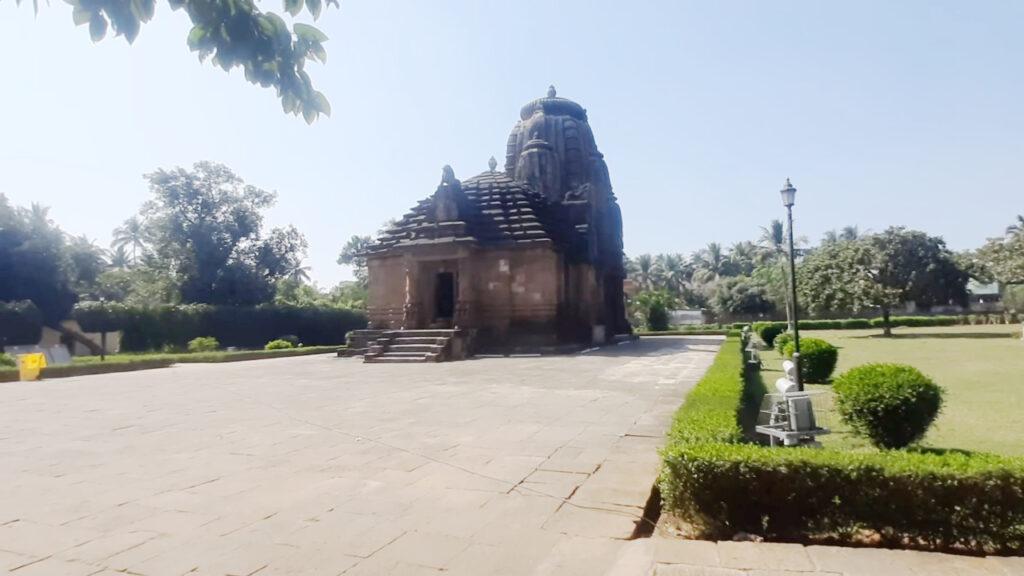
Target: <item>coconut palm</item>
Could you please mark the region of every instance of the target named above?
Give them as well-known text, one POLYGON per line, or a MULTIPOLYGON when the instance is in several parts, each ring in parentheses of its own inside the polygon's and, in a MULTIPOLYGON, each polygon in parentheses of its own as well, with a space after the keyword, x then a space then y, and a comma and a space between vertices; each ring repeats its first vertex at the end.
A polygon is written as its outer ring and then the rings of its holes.
POLYGON ((641 254, 635 260, 637 276, 636 280, 642 290, 649 290, 653 289, 655 274, 655 259, 649 254, 641 254))
POLYGON ((1014 223, 1006 228, 1006 235, 1011 237, 1019 234, 1024 233, 1024 215, 1017 215, 1014 223))
POLYGON ((309 272, 311 270, 309 266, 304 266, 298 263, 289 269, 286 274, 286 278, 299 284, 304 284, 308 283, 310 279, 309 272))
POLYGON ((786 253, 786 243, 784 223, 780 220, 774 218, 767 227, 761 227, 761 234, 758 243, 762 249, 766 260, 775 260, 786 253))
POLYGON ((849 225, 842 228, 839 234, 839 240, 844 241, 853 241, 858 239, 863 235, 860 231, 858 226, 854 225, 849 225))
POLYGON ((719 243, 711 242, 705 248, 698 251, 693 255, 694 266, 696 270, 695 275, 699 276, 703 281, 716 280, 727 274, 730 262, 727 255, 722 247, 719 243))
POLYGON ((732 245, 729 252, 730 275, 741 275, 746 276, 751 274, 756 266, 762 259, 761 252, 755 244, 749 241, 742 241, 732 245))
POLYGON ((125 246, 118 246, 117 248, 110 252, 110 266, 117 269, 127 269, 131 264, 131 257, 127 252, 125 246))
POLYGON ((680 294, 683 290, 692 279, 693 273, 693 267, 685 257, 680 254, 667 254, 658 256, 658 266, 667 289, 674 294, 680 294))
POLYGON ((122 247, 131 250, 131 261, 132 265, 137 265, 140 253, 144 254, 146 249, 145 240, 145 226, 143 221, 137 216, 132 216, 114 230, 113 235, 113 239, 111 245, 115 250, 122 247))

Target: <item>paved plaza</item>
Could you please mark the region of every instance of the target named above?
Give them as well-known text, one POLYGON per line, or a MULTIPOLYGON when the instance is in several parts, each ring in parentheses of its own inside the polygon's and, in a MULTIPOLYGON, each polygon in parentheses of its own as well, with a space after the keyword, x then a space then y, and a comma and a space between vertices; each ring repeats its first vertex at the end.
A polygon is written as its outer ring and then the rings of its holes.
POLYGON ((350 575, 415 574, 602 574, 616 565, 640 517, 658 469, 657 450, 675 408, 712 361, 719 337, 649 339, 570 356, 477 359, 463 362, 413 365, 367 365, 358 360, 321 356, 208 365, 182 365, 167 369, 0 385, 0 567, 22 576, 45 574, 68 576, 123 573, 148 576, 282 574, 350 575))
POLYGON ((431 575, 628 576, 873 576, 891 574, 1014 576, 1024 574, 1024 558, 976 558, 915 552, 759 543, 699 542, 633 535, 658 470, 657 451, 674 410, 711 361, 721 339, 661 337, 570 356, 484 359, 442 364, 385 365, 321 356, 209 365, 183 365, 167 369, 0 385, 0 568, 19 576, 431 575))

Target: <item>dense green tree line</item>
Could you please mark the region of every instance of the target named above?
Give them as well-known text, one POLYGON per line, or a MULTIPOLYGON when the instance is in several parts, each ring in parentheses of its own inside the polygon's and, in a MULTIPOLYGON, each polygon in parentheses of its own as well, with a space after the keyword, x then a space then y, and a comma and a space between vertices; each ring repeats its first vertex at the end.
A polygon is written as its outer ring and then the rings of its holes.
POLYGON ((109 251, 85 237, 66 234, 50 219, 48 209, 37 204, 27 207, 16 207, 0 194, 0 302, 33 302, 46 325, 57 327, 77 302, 100 300, 146 306, 177 303, 245 306, 269 303, 290 305, 365 308, 365 282, 343 283, 326 291, 309 282, 308 269, 303 263, 308 243, 295 227, 265 229, 263 213, 276 201, 276 195, 248 184, 225 166, 202 161, 189 169, 158 170, 145 176, 151 195, 139 211, 114 230, 109 251))
MULTIPOLYGON (((809 246, 805 238, 795 240, 800 308, 805 315, 833 315, 877 313, 887 318, 893 309, 909 301, 924 309, 945 305, 967 305, 967 281, 972 278, 984 282, 998 281, 1003 287, 1007 307, 1024 306, 1024 297, 1014 285, 1024 284, 1024 217, 1018 216, 1016 222, 1007 228, 1004 235, 989 240, 977 250, 952 253, 941 238, 900 227, 892 227, 878 233, 863 233, 855 225, 826 233, 817 246, 809 246)), ((739 242, 727 248, 714 242, 690 255, 677 254, 641 255, 627 260, 629 275, 642 293, 657 292, 669 297, 674 307, 705 310, 721 320, 788 317, 790 311, 788 281, 788 254, 784 225, 777 220, 762 228, 758 241, 739 242)), ((642 304, 650 297, 634 298, 634 314, 641 322, 645 314, 642 304)))

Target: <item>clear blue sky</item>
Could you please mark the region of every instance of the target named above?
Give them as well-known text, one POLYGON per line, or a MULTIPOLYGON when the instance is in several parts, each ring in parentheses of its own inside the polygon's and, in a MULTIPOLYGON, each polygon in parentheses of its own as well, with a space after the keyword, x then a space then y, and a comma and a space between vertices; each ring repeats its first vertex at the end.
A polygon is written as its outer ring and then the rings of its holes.
POLYGON ((544 93, 549 84, 587 108, 624 212, 626 253, 691 251, 713 240, 725 243, 756 238, 758 227, 783 214, 777 192, 788 175, 797 187, 798 232, 816 241, 825 230, 849 224, 876 230, 899 223, 943 236, 954 249, 970 248, 1001 231, 1024 206, 1024 33, 1024 2, 868 2, 502 1, 342 0, 341 10, 328 9, 317 24, 330 36, 328 64, 310 66, 315 83, 330 99, 335 114, 311 126, 282 112, 274 93, 199 61, 185 46, 188 18, 162 5, 132 47, 116 37, 92 45, 86 28, 73 26, 70 7, 60 1, 42 4, 37 18, 28 4, 0 0, 0 43, 4 64, 0 106, 0 190, 18 204, 41 201, 64 229, 108 243, 111 229, 135 212, 148 195, 142 173, 205 159, 226 163, 250 183, 280 193, 269 224, 295 224, 308 237, 314 279, 327 286, 351 274, 333 262, 347 236, 370 233, 433 191, 447 162, 463 179, 484 170, 491 154, 502 160, 506 138, 523 103, 544 93))

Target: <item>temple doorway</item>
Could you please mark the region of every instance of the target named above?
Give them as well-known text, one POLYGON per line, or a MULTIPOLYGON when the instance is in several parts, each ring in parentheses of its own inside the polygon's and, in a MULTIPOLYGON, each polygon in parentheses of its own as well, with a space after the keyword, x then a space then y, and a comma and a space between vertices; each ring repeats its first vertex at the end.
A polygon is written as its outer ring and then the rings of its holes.
POLYGON ((435 320, 451 320, 454 315, 456 294, 454 273, 450 272, 438 272, 435 278, 435 320))

